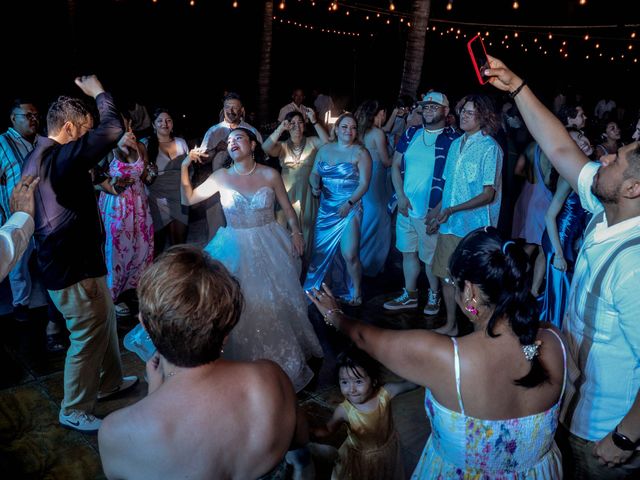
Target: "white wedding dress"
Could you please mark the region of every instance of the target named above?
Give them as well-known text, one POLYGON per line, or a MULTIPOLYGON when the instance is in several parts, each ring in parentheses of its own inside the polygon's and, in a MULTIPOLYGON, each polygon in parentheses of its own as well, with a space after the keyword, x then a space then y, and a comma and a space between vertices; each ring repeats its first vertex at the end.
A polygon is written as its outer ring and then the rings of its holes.
POLYGON ((223 358, 246 361, 261 359, 268 359, 278 363, 291 380, 297 393, 313 378, 313 373, 306 363, 309 358, 323 356, 320 344, 307 315, 307 302, 298 279, 300 275, 300 259, 293 256, 292 242, 286 230, 275 221, 274 208, 275 191, 270 187, 262 186, 249 198, 234 190, 224 187, 220 189, 221 202, 227 222, 227 227, 219 229, 215 236, 205 248, 206 252, 224 264, 240 283, 245 301, 241 317, 224 348, 223 358))

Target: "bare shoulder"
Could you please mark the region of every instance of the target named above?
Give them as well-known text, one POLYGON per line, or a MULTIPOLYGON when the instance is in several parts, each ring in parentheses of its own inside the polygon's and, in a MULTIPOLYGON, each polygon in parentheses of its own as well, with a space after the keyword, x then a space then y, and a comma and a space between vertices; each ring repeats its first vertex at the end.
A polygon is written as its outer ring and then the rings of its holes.
POLYGON ((318 149, 317 156, 319 156, 327 154, 331 154, 331 153, 335 147, 335 143, 333 142, 329 142, 323 145, 318 149))
POLYGON ((104 419, 99 430, 98 440, 101 450, 113 452, 117 451, 121 455, 126 455, 130 446, 140 443, 140 432, 148 432, 150 427, 149 420, 144 413, 146 409, 145 404, 148 403, 144 399, 135 404, 113 412, 104 419))
POLYGON ((259 360, 251 363, 253 370, 252 374, 259 377, 263 387, 268 389, 272 387, 278 390, 287 392, 290 386, 292 388, 289 378, 278 364, 270 360, 259 360))
POLYGON ((358 145, 358 149, 356 153, 356 161, 366 161, 371 159, 370 154, 368 150, 365 146, 366 145, 358 145))
POLYGON ((373 127, 370 132, 372 137, 375 139, 380 140, 387 139, 383 130, 377 127, 373 127))
MULTIPOLYGON (((251 362, 236 363, 233 368, 229 373, 234 375, 236 385, 241 385, 242 397, 246 400, 245 411, 248 415, 257 415, 261 419, 259 423, 264 427, 278 423, 281 429, 291 428, 295 425, 296 409, 296 398, 292 383, 280 366, 269 360, 260 360, 251 362)), ((256 429, 258 424, 254 423, 256 429)))
POLYGON ((224 182, 227 177, 229 173, 227 168, 220 168, 216 170, 210 175, 210 177, 218 182, 224 182))
POLYGON ((257 167, 258 172, 266 179, 268 180, 272 180, 277 179, 280 175, 277 170, 269 166, 261 164, 258 164, 257 167))
POLYGON ((266 165, 258 164, 257 172, 261 177, 267 185, 271 186, 275 191, 279 185, 283 183, 280 175, 278 171, 271 167, 266 165))
POLYGON ((555 327, 549 326, 539 330, 537 338, 542 342, 539 352, 541 361, 548 370, 552 376, 558 377, 563 375, 564 357, 564 340, 561 332, 555 327))

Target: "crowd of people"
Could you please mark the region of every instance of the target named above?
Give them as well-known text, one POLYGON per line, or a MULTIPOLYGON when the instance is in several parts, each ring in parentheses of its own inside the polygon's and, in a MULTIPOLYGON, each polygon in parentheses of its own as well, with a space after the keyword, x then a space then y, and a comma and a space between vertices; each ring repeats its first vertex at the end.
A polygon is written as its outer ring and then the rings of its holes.
POLYGON ((585 132, 586 115, 582 106, 556 102, 555 113, 543 105, 523 79, 490 56, 489 83, 510 97, 499 110, 488 95, 467 94, 452 106, 444 93, 430 90, 413 103, 402 97, 390 116, 377 100, 369 100, 331 122, 331 105, 306 107, 302 90, 294 90, 291 103, 281 108, 275 130, 262 133, 246 122, 240 95, 228 91, 223 100, 222 118, 196 144, 175 135, 172 113, 161 107, 148 116, 147 137, 141 138, 130 112, 120 109, 95 75, 75 79, 80 90, 95 101, 97 117, 83 100, 60 96, 46 112, 46 136, 40 136, 38 108, 28 100, 16 99, 11 110, 12 127, 0 139, 0 209, 1 221, 0 279, 9 274, 16 318, 27 308, 30 289, 28 258, 35 251, 38 272, 51 303, 49 348, 60 349, 59 334, 69 331, 59 424, 86 433, 98 431, 103 467, 107 478, 285 478, 288 463, 300 478, 313 478, 311 454, 325 438, 346 423, 349 436, 333 457, 335 479, 404 478, 398 438, 391 416, 391 398, 417 386, 425 387, 425 410, 432 429, 412 478, 632 478, 640 473, 640 330, 634 322, 640 273, 640 120, 631 138, 625 138, 607 102, 597 107, 599 142, 594 149, 585 132), (310 426, 295 397, 314 378, 313 364, 326 355, 309 317, 315 305, 329 328, 337 328, 354 344, 338 360, 339 387, 345 398, 326 425, 310 426), (393 240, 402 257, 403 289, 384 303, 384 311, 421 310, 427 316, 444 313, 445 323, 436 330, 386 330, 348 316, 367 299, 362 276, 385 276, 393 240), (100 420, 94 414, 96 401, 127 391, 139 381, 122 373, 116 318, 130 313, 124 293, 138 291, 140 330, 156 351, 146 364, 148 396, 100 420), (203 204, 208 228, 205 248, 186 244, 191 206, 203 204), (383 384, 378 373, 380 364, 405 381, 383 384), (460 311, 474 329, 461 337, 460 311), (428 286, 424 296, 417 289, 423 268, 428 286), (512 188, 515 177, 522 177, 522 191, 512 188))

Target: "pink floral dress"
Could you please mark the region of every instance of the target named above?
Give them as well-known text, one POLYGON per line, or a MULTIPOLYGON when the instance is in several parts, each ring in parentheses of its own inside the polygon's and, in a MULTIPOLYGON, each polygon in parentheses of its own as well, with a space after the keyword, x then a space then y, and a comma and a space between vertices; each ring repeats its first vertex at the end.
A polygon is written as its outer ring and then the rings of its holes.
POLYGON ((99 207, 106 231, 105 258, 107 269, 107 283, 114 301, 123 292, 137 286, 144 269, 153 261, 153 224, 144 187, 140 178, 145 166, 142 157, 133 163, 127 163, 114 158, 109 165, 109 175, 113 177, 134 178, 135 182, 126 188, 122 194, 116 196, 102 192, 99 201, 99 207))

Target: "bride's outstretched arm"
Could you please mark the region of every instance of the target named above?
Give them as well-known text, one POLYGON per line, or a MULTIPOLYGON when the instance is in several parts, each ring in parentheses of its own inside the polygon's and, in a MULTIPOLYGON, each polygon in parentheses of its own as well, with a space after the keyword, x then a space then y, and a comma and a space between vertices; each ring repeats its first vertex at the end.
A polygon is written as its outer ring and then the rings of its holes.
POLYGON ((200 161, 200 157, 206 155, 197 149, 193 149, 183 161, 181 165, 181 204, 188 206, 196 204, 214 195, 219 189, 213 173, 199 186, 193 190, 189 174, 189 166, 194 161, 200 161))

